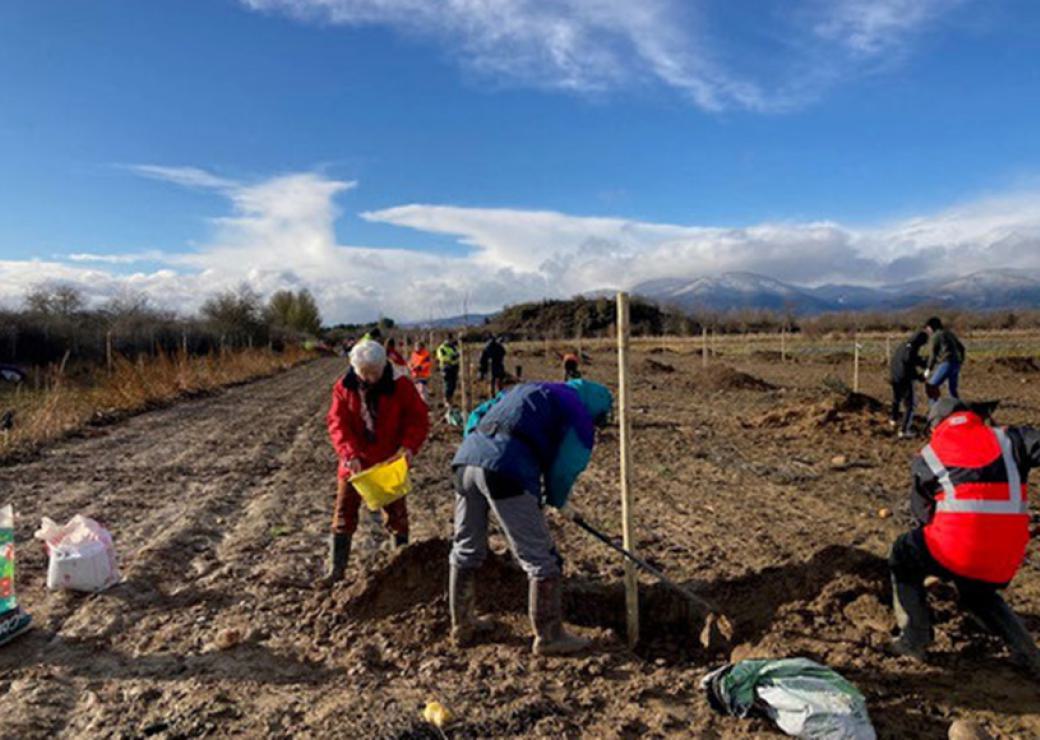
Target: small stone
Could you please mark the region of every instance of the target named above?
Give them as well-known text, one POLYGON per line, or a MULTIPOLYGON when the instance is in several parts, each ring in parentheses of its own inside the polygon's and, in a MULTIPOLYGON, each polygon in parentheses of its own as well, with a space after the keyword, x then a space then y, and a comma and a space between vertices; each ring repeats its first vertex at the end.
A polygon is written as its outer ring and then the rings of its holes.
POLYGON ((215 638, 214 643, 215 647, 220 650, 227 650, 234 647, 242 642, 242 636, 238 629, 231 628, 220 630, 215 638))
POLYGON ((847 456, 843 455, 837 455, 832 458, 830 462, 832 467, 837 468, 845 468, 848 464, 848 460, 847 456))
POLYGON ((993 740, 991 735, 978 723, 970 720, 957 720, 951 724, 948 734, 949 740, 993 740))
POLYGON ((888 508, 882 507, 884 508, 879 509, 877 514, 879 518, 883 519, 887 519, 893 516, 893 512, 888 508))

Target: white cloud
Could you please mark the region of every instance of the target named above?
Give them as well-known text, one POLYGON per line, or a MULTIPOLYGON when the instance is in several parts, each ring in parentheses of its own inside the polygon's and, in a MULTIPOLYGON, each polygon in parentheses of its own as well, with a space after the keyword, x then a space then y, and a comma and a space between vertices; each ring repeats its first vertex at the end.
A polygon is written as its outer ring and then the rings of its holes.
POLYGON ((860 55, 876 55, 902 42, 907 35, 965 0, 822 0, 820 17, 814 26, 815 33, 824 39, 842 44, 860 55))
POLYGON ((405 248, 389 249, 338 244, 334 228, 340 212, 335 200, 356 185, 312 173, 285 174, 253 184, 231 183, 198 170, 189 178, 166 178, 185 185, 222 180, 215 189, 229 202, 230 214, 214 222, 211 236, 193 250, 173 254, 152 252, 124 255, 74 254, 60 260, 0 261, 0 300, 16 304, 28 287, 47 280, 78 284, 90 299, 98 302, 131 290, 146 294, 155 305, 191 312, 211 293, 246 282, 265 295, 282 287, 308 287, 315 293, 327 320, 370 320, 382 313, 404 320, 461 313, 465 301, 473 312, 492 311, 507 303, 606 288, 629 287, 650 279, 748 271, 799 283, 845 282, 866 284, 959 274, 1000 267, 1040 271, 1040 192, 1018 192, 964 203, 937 213, 870 228, 855 228, 831 222, 771 223, 729 228, 647 222, 616 218, 577 216, 556 212, 409 204, 361 214, 367 221, 452 237, 468 248, 468 254, 453 256, 405 248), (125 267, 136 262, 159 262, 163 269, 126 274, 125 267))
POLYGON ((758 29, 750 38, 778 37, 782 43, 770 47, 738 45, 739 29, 733 27, 733 14, 713 12, 711 4, 679 0, 379 0, 239 0, 251 10, 284 13, 300 20, 346 26, 386 26, 416 37, 433 39, 457 56, 466 67, 488 79, 527 86, 590 93, 654 83, 674 89, 703 109, 781 110, 806 102, 840 78, 856 74, 867 61, 908 43, 912 34, 963 0, 761 0, 743 21, 769 29, 767 34, 758 29))

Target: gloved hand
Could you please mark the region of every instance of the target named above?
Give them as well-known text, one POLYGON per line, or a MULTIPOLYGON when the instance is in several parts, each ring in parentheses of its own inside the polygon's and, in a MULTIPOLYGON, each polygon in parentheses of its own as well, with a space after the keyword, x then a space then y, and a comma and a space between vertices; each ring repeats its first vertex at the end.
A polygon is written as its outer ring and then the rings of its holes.
POLYGON ((414 455, 412 451, 406 447, 403 446, 398 449, 397 455, 404 457, 409 467, 411 467, 414 455))
POLYGON ((349 459, 344 459, 343 462, 344 467, 353 475, 361 472, 364 468, 362 461, 358 458, 351 458, 349 459))

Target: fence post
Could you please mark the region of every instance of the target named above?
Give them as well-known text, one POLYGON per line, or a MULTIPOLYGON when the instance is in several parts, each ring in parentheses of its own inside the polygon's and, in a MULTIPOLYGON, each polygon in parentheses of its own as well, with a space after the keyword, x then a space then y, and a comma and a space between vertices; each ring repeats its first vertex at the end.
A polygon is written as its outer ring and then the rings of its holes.
POLYGON ((787 357, 787 336, 786 327, 782 327, 781 332, 781 359, 782 363, 786 363, 787 357))
POLYGON ((110 375, 113 371, 113 340, 112 331, 110 328, 106 333, 106 360, 107 370, 110 375))
POLYGON ((702 367, 706 368, 708 365, 708 355, 709 351, 708 342, 708 331, 706 326, 702 326, 702 367))
POLYGON ((468 360, 466 352, 466 346, 463 340, 463 336, 460 332, 458 339, 460 351, 459 364, 460 366, 459 371, 460 375, 459 382, 461 394, 461 404, 464 422, 468 418, 469 412, 468 370, 468 360))
POLYGON ((858 333, 854 335, 854 363, 853 386, 853 391, 857 393, 859 392, 860 384, 860 355, 861 345, 858 339, 858 333))
MULTIPOLYGON (((620 481, 622 504, 622 523, 623 545, 629 552, 635 552, 632 492, 631 421, 629 414, 630 391, 629 384, 630 312, 628 293, 620 292, 617 296, 617 307, 619 385, 618 416, 620 435, 620 481)), ((624 566, 625 579, 627 634, 629 647, 634 648, 639 640, 639 605, 637 573, 633 564, 626 559, 624 566)))

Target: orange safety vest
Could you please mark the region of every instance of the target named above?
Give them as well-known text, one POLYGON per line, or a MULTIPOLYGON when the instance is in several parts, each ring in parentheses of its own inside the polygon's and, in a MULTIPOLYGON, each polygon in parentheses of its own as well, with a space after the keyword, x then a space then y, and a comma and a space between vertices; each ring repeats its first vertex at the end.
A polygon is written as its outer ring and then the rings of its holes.
POLYGON ((1011 581, 1023 561, 1029 538, 1028 492, 1022 481, 1010 438, 1005 429, 987 427, 977 414, 962 411, 947 418, 934 432, 930 443, 920 454, 939 482, 934 518, 924 527, 924 537, 929 550, 937 562, 957 576, 1000 584, 1011 581))
POLYGON ((409 365, 413 374, 416 379, 429 379, 432 373, 432 359, 428 350, 417 350, 412 353, 409 361, 409 365))

